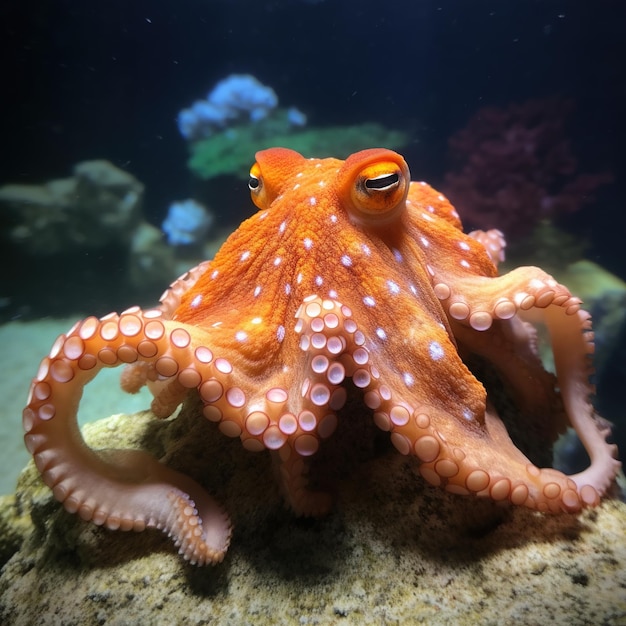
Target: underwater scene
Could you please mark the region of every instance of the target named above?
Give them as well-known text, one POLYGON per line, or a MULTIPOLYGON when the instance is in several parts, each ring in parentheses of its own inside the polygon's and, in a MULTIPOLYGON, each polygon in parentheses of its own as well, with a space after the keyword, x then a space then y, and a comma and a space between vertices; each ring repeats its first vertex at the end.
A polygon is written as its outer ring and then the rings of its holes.
POLYGON ((0 624, 482 624, 626 624, 626 412, 621 394, 626 384, 626 65, 626 4, 620 0, 579 1, 407 0, 196 0, 89 3, 8 0, 0 8, 0 44, 5 62, 0 173, 0 237, 4 253, 0 284, 0 438, 0 624))

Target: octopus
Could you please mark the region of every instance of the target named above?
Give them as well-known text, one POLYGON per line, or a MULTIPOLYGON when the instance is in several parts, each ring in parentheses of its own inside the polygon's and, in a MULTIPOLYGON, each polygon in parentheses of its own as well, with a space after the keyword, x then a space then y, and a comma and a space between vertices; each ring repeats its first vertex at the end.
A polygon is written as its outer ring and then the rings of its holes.
POLYGON ((43 480, 66 510, 107 529, 133 530, 160 529, 172 538, 184 559, 199 565, 220 563, 231 541, 232 525, 221 505, 197 482, 140 450, 93 450, 84 443, 76 419, 83 388, 102 368, 125 364, 120 385, 130 393, 147 384, 154 397, 151 408, 157 418, 169 417, 191 392, 198 395, 203 416, 250 451, 270 450, 283 499, 296 515, 322 516, 332 508, 332 497, 309 482, 311 459, 336 429, 349 391, 360 395, 363 407, 400 453, 415 457, 424 481, 455 494, 472 495, 550 513, 575 513, 598 504, 620 471, 616 447, 607 441, 610 432, 591 406, 590 360, 594 345, 590 317, 566 287, 537 267, 519 267, 498 276, 497 263, 503 258, 504 238, 499 231, 464 233, 459 216, 447 199, 424 182, 411 182, 408 166, 401 155, 383 148, 360 151, 345 159, 310 159, 284 147, 259 151, 249 177, 250 194, 258 211, 240 225, 211 261, 203 262, 170 285, 155 308, 134 307, 99 318, 87 317, 58 338, 33 379, 23 418, 26 445, 43 480), (468 355, 489 364, 516 403, 539 422, 559 419, 574 428, 590 457, 589 468, 569 476, 549 467, 539 468, 514 444, 485 387, 468 366, 468 355), (545 371, 537 354, 537 324, 546 327, 554 355, 556 375, 545 371))

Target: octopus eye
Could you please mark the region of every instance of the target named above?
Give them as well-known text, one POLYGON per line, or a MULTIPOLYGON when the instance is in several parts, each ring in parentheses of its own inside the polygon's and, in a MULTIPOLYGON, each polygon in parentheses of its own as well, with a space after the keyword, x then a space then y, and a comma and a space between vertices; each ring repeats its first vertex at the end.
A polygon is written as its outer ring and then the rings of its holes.
POLYGON ((250 176, 248 184, 249 189, 253 192, 257 190, 260 186, 261 182, 259 178, 250 174, 250 176))
POLYGON ((261 176, 260 166, 255 162, 250 171, 248 184, 251 194, 251 199, 257 207, 262 209, 266 208, 267 200, 266 195, 266 190, 264 189, 263 180, 261 176))
POLYGON ((248 186, 250 190, 253 194, 258 193, 262 186, 260 166, 256 161, 251 168, 249 174, 249 179, 248 186))
POLYGON ((398 185, 400 179, 399 174, 395 172, 391 174, 384 174, 380 176, 373 178, 365 180, 365 187, 369 189, 383 190, 391 188, 398 185))
POLYGON ((385 220, 394 218, 404 206, 409 184, 408 169, 400 163, 394 161, 382 160, 368 165, 359 172, 354 180, 351 195, 351 202, 354 212, 353 217, 359 220, 380 222, 381 217, 385 220))

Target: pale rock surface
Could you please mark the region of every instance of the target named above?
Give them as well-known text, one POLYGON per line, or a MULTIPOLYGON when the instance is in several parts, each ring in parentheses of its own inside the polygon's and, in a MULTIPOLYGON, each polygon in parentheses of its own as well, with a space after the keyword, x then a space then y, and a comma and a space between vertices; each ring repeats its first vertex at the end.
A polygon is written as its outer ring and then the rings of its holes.
POLYGON ((84 427, 92 446, 142 447, 200 480, 228 508, 235 526, 231 547, 222 565, 200 568, 186 564, 176 553, 172 542, 155 530, 136 534, 105 531, 64 512, 30 466, 21 474, 16 497, 7 497, 1 505, 0 547, 6 563, 0 577, 0 624, 75 625, 323 624, 360 625, 414 624, 497 625, 565 624, 569 626, 626 624, 626 505, 613 499, 579 516, 544 516, 535 512, 447 494, 424 483, 414 462, 391 449, 383 432, 344 419, 318 464, 331 469, 315 473, 331 485, 337 503, 329 517, 317 520, 298 519, 281 503, 268 454, 246 452, 237 440, 225 439, 211 423, 197 417, 197 407, 189 401, 175 420, 157 421, 149 412, 115 416, 84 427))

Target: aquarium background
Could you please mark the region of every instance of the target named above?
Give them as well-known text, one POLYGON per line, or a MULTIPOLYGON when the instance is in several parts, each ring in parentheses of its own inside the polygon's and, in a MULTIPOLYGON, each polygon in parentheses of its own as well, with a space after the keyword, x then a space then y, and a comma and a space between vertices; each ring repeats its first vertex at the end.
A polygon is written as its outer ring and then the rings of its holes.
MULTIPOLYGON (((36 185, 73 176, 77 163, 105 159, 124 175, 102 193, 124 184, 141 198, 130 221, 119 226, 119 235, 93 245, 68 247, 61 227, 44 223, 39 236, 35 217, 16 234, 14 200, 0 201, 0 222, 4 259, 0 273, 0 332, 6 337, 0 363, 6 403, 0 410, 0 434, 7 442, 7 470, 0 491, 9 492, 26 455, 22 450, 20 413, 32 374, 54 338, 72 319, 154 301, 177 274, 212 252, 228 231, 253 211, 245 178, 232 171, 204 178, 188 166, 191 147, 179 131, 178 115, 230 75, 250 75, 275 92, 281 107, 297 107, 311 129, 379 126, 371 137, 384 140, 386 132, 398 132, 397 147, 406 156, 414 179, 423 179, 453 195, 457 173, 486 147, 479 131, 459 142, 459 134, 484 107, 521 118, 534 107, 532 127, 547 125, 534 170, 545 174, 561 201, 549 215, 549 233, 539 229, 547 202, 524 206, 529 216, 516 220, 510 207, 502 206, 509 241, 527 263, 562 266, 584 257, 613 274, 611 292, 620 293, 620 280, 626 280, 626 159, 623 152, 626 138, 626 4, 622 0, 490 2, 480 0, 359 2, 346 0, 306 1, 184 0, 93 3, 57 0, 52 2, 8 1, 0 6, 0 42, 3 64, 0 167, 0 185, 36 185), (174 246, 161 229, 171 204, 192 198, 207 209, 209 227, 201 217, 196 246, 174 246), (129 265, 129 246, 140 221, 152 227, 136 263, 129 265)), ((599 311, 610 321, 609 345, 597 400, 606 417, 618 423, 616 438, 626 429, 620 396, 626 369, 624 351, 623 296, 617 295, 599 311)), ((87 420, 112 414, 106 389, 100 394, 88 390, 85 402, 95 402, 96 412, 80 407, 87 420)), ((488 149, 487 168, 496 180, 505 180, 513 161, 505 151, 499 160, 488 149)), ((100 233, 97 210, 85 227, 93 237, 100 233)), ((463 183, 478 186, 471 168, 463 183)), ((472 213, 473 227, 489 226, 472 213)), ((455 200, 462 218, 465 214, 462 196, 455 200)), ((527 160, 517 170, 531 177, 527 160)), ((254 161, 254 142, 250 140, 249 163, 254 161)), ((524 133, 516 144, 524 153, 524 133)), ((93 172, 76 181, 95 180, 93 172)), ((120 411, 135 408, 122 401, 120 411)))

